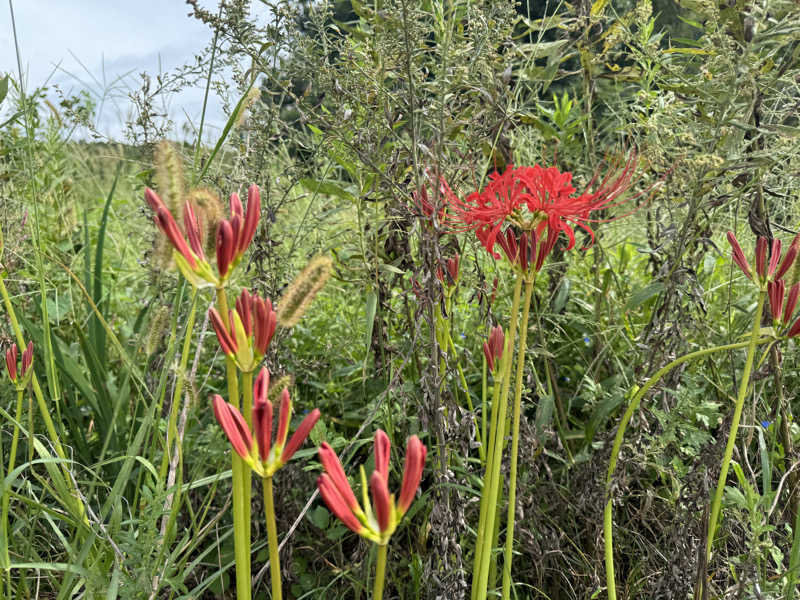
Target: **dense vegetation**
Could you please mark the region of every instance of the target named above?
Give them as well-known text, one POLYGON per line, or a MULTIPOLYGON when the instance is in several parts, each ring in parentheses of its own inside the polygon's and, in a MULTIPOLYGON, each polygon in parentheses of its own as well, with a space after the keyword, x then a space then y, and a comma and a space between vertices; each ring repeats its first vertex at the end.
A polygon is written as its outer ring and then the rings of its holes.
MULTIPOLYGON (((373 472, 373 435, 382 428, 394 447, 388 488, 399 493, 406 439, 416 434, 429 449, 420 491, 388 545, 385 598, 467 598, 473 585, 494 381, 482 348, 494 326, 508 328, 519 269, 502 252, 493 257, 449 202, 446 184, 462 202, 512 165, 540 165, 571 173, 577 193, 598 188, 627 164, 635 169, 618 198, 573 221, 575 246, 563 230, 531 285, 527 345, 523 347, 511 598, 610 598, 607 561, 613 559, 618 598, 792 598, 800 573, 800 496, 797 347, 755 271, 774 239, 787 251, 798 229, 800 10, 793 0, 735 1, 605 0, 567 4, 481 0, 267 1, 274 19, 262 24, 249 17, 249 0, 227 0, 211 12, 188 2, 209 30, 209 50, 165 83, 136 90, 126 140, 95 141, 92 97, 83 94, 54 105, 44 90, 23 90, 14 72, 0 86, 6 116, 0 120, 0 274, 3 294, 0 349, 33 341, 33 380, 17 386, 0 377, 0 490, 7 515, 0 540, 1 593, 17 598, 236 598, 231 446, 210 408, 212 395, 230 396, 229 364, 206 312, 216 302, 213 289, 192 286, 175 266, 175 255, 144 200, 145 187, 155 188, 179 222, 187 198, 211 225, 227 216, 229 194, 260 186, 260 222, 247 252, 226 283, 231 303, 243 287, 280 305, 296 275, 317 255, 332 259, 330 277, 294 326, 279 325, 264 359, 277 394, 286 386, 295 404, 294 429, 313 408, 322 412, 305 445, 273 480, 285 598, 371 598, 377 550, 334 517, 315 492, 321 468, 315 447, 326 441, 338 455, 360 499, 359 464, 373 472), (212 89, 235 90, 227 125, 214 145, 203 145, 202 121, 185 144, 155 108, 157 96, 183 85, 206 85, 212 89), (726 232, 734 231, 752 271, 748 279, 732 259, 726 232), (712 499, 726 457, 716 533, 712 499), (644 383, 668 366, 651 388, 644 383)), ((259 480, 252 494, 252 597, 272 598, 268 543, 259 480)), ((509 443, 502 460, 497 536, 488 586, 500 597, 511 463, 509 443)), ((786 295, 800 278, 800 265, 782 273, 786 295)), ((214 255, 214 232, 204 231, 207 253, 214 255)))

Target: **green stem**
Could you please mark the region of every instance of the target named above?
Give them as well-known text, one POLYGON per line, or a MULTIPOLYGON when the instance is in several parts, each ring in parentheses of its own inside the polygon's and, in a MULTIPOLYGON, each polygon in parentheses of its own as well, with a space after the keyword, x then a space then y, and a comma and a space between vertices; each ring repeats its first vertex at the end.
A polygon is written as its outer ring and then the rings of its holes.
POLYGON ((471 413, 476 432, 477 440, 479 444, 479 457, 482 463, 485 461, 485 449, 482 443, 482 432, 478 426, 477 417, 475 413, 474 408, 464 373, 457 356, 457 353, 450 330, 447 333, 449 347, 453 354, 461 385, 465 392, 468 408, 471 413))
POLYGON ((161 481, 165 480, 170 457, 173 450, 173 445, 177 432, 177 421, 179 410, 180 400, 182 396, 186 375, 196 314, 198 294, 197 289, 193 287, 192 301, 189 315, 186 326, 181 357, 180 367, 177 374, 168 423, 167 432, 166 451, 163 456, 159 474, 161 481))
MULTIPOLYGON (((34 394, 51 443, 57 455, 62 461, 61 469, 64 476, 66 487, 74 491, 73 498, 75 504, 74 508, 85 524, 88 524, 85 507, 75 487, 68 468, 68 459, 62 447, 36 374, 33 371, 31 382, 34 394)), ((26 347, 25 339, 16 317, 10 297, 2 276, 0 276, 0 291, 12 329, 17 339, 18 346, 23 349, 26 347)))
MULTIPOLYGON (((485 354, 482 357, 482 378, 481 401, 481 440, 485 440, 487 433, 487 388, 488 384, 487 380, 488 376, 488 366, 485 354)), ((479 453, 481 460, 481 464, 485 469, 486 461, 486 453, 483 442, 481 446, 479 453)))
POLYGON ((272 600, 282 600, 281 579, 279 557, 279 548, 276 527, 273 494, 272 477, 263 477, 263 491, 264 497, 265 515, 268 537, 270 567, 272 596, 272 600))
POLYGON ((534 281, 532 277, 525 282, 525 300, 522 306, 522 319, 519 336, 520 338, 517 359, 517 366, 515 386, 515 395, 513 411, 513 422, 510 475, 507 518, 506 539, 503 568, 503 589, 502 598, 506 600, 510 598, 511 568, 513 553, 515 518, 515 502, 518 456, 522 385, 524 370, 529 314, 534 281))
MULTIPOLYGON (((252 496, 252 483, 251 470, 250 465, 244 464, 244 489, 243 506, 244 512, 243 519, 246 524, 246 547, 251 548, 251 526, 252 518, 251 514, 252 504, 251 500, 252 496)), ((253 371, 242 373, 242 412, 251 431, 252 431, 252 414, 253 392, 253 371)))
POLYGON ((506 338, 503 356, 503 373, 501 391, 492 416, 493 426, 490 437, 489 455, 487 459, 487 470, 482 497, 481 510, 486 512, 482 538, 478 538, 476 549, 477 583, 474 579, 472 592, 474 600, 485 600, 487 596, 487 589, 492 552, 492 536, 497 515, 497 501, 500 485, 500 475, 504 437, 502 429, 505 425, 508 402, 507 401, 510 384, 510 375, 514 345, 516 334, 522 284, 522 277, 517 277, 515 286, 508 334, 506 338), (484 495, 486 500, 484 506, 484 495))
POLYGON ((745 398, 749 385, 754 358, 760 332, 760 323, 767 291, 762 290, 759 295, 758 303, 753 320, 753 325, 748 347, 747 357, 742 375, 733 417, 726 447, 721 465, 721 469, 717 486, 712 503, 708 526, 706 549, 706 565, 710 561, 712 546, 719 516, 723 494, 740 420, 745 398))
POLYGON ((382 600, 385 580, 385 574, 387 558, 388 544, 379 544, 377 551, 377 560, 372 600, 382 600))
MULTIPOLYGON (((12 589, 10 569, 9 542, 8 533, 9 529, 8 524, 8 516, 10 500, 10 489, 5 487, 1 502, 2 506, 0 509, 0 550, 3 552, 0 555, 0 561, 4 570, 6 570, 8 578, 9 593, 12 589)), ((24 394, 24 389, 18 387, 17 392, 17 400, 13 433, 7 470, 3 476, 4 478, 14 470, 19 436, 19 424, 22 417, 22 406, 24 394)))
MULTIPOLYGON (((232 480, 234 535, 234 551, 235 557, 237 598, 244 600, 251 600, 250 568, 249 521, 245 521, 246 510, 245 503, 245 492, 250 473, 249 469, 242 459, 236 453, 232 453, 232 480)), ((234 360, 226 355, 226 368, 228 395, 228 401, 239 409, 238 373, 234 360)), ((224 288, 219 286, 216 290, 217 302, 217 309, 222 317, 227 319, 228 313, 228 303, 224 288)))
MULTIPOLYGON (((616 593, 613 554, 613 526, 612 483, 627 426, 644 396, 667 374, 676 367, 684 363, 716 352, 733 350, 749 346, 751 342, 747 341, 708 348, 689 353, 674 360, 655 373, 643 386, 635 391, 620 421, 612 447, 606 478, 606 493, 607 499, 604 512, 604 545, 608 600, 616 600, 616 593)), ((773 338, 765 338, 758 341, 760 345, 769 342, 773 338)))
POLYGON ((790 555, 789 569, 787 575, 787 582, 785 592, 785 600, 793 600, 794 598, 798 571, 800 570, 800 511, 795 516, 793 528, 793 540, 790 555))

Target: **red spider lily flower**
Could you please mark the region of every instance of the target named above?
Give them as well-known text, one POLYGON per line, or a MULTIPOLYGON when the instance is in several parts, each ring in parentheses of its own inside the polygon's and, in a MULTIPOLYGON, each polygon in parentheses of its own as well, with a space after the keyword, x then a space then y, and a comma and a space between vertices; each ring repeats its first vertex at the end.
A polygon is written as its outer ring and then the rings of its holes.
POLYGON ((788 324, 793 314, 797 304, 800 293, 800 282, 793 285, 790 289, 787 298, 782 320, 783 324, 788 324))
POLYGON ((499 368, 504 348, 505 339, 502 327, 499 325, 491 329, 488 339, 483 345, 483 349, 490 371, 494 373, 496 368, 499 368))
POLYGON ((24 388, 27 384, 32 376, 32 372, 31 368, 33 359, 33 343, 31 340, 22 354, 21 367, 18 371, 18 363, 19 351, 16 344, 12 344, 10 348, 6 351, 5 357, 7 370, 11 382, 19 388, 24 388))
POLYGON ((226 355, 234 359, 239 369, 246 373, 255 371, 265 354, 274 335, 277 323, 277 316, 270 301, 251 294, 245 289, 235 301, 235 310, 230 310, 226 320, 213 308, 209 309, 209 316, 221 346, 226 355))
POLYGON ((732 259, 735 263, 749 279, 752 279, 752 273, 749 264, 735 235, 732 231, 727 231, 727 238, 732 248, 732 259))
POLYGON ((362 510, 348 482, 340 461, 328 444, 323 443, 319 450, 319 456, 325 470, 318 480, 318 487, 325 503, 334 515, 353 531, 366 538, 381 544, 386 544, 411 504, 420 483, 427 451, 416 435, 408 439, 403 480, 399 500, 397 504, 388 489, 388 475, 390 444, 385 432, 378 430, 375 437, 375 467, 368 484, 362 467, 361 472, 365 506, 362 510), (372 508, 368 504, 366 489, 368 486, 372 497, 372 508))
POLYGON ((781 319, 785 290, 785 285, 783 280, 776 281, 769 281, 767 288, 768 296, 770 305, 770 309, 774 322, 779 322, 781 319))
POLYGON ((260 213, 260 193, 257 186, 251 185, 248 191, 248 203, 246 217, 241 202, 237 194, 231 194, 231 219, 220 221, 216 234, 216 258, 218 275, 215 275, 206 259, 201 238, 201 225, 192 205, 187 201, 184 205, 183 218, 188 244, 170 211, 155 192, 147 187, 145 191, 145 199, 154 212, 155 221, 160 230, 164 233, 174 248, 176 264, 188 281, 197 287, 207 283, 218 287, 222 285, 232 269, 239 261, 255 235, 260 213))
POLYGON ((273 444, 272 435, 273 406, 268 398, 269 374, 267 368, 262 368, 253 385, 253 399, 252 418, 254 433, 251 432, 239 410, 215 394, 213 402, 215 415, 222 426, 234 449, 257 474, 263 477, 270 477, 291 459, 306 439, 320 417, 320 411, 316 408, 306 416, 287 443, 288 428, 291 415, 291 402, 288 391, 283 389, 278 432, 273 444))
POLYGON ((588 225, 591 212, 615 206, 614 201, 630 187, 637 156, 634 152, 622 168, 613 168, 600 182, 595 191, 588 191, 598 181, 596 176, 583 193, 575 197, 571 173, 562 173, 556 167, 544 168, 538 165, 514 168, 511 164, 502 175, 496 171, 483 191, 470 194, 464 202, 454 196, 446 198, 454 214, 453 220, 463 229, 475 231, 485 248, 498 259, 499 255, 494 250, 494 245, 502 231, 509 225, 517 226, 524 231, 536 233, 540 243, 546 228, 553 233, 552 244, 562 230, 569 239, 568 250, 575 245, 574 226, 585 230, 594 240, 594 233, 588 225))

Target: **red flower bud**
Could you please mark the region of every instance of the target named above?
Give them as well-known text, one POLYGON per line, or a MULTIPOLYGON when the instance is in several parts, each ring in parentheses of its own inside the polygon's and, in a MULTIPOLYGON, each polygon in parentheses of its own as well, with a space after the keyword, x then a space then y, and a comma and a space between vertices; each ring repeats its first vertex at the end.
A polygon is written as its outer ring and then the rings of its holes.
POLYGON ((222 427, 234 449, 241 457, 247 459, 252 448, 252 437, 246 422, 239 411, 232 405, 224 401, 221 396, 215 394, 212 401, 215 417, 222 427))
POLYGON ((427 450, 418 437, 415 435, 410 437, 407 443, 403 480, 399 500, 396 507, 402 516, 407 511, 413 500, 420 483, 424 466, 427 450))
POLYGON ((255 296, 254 301, 255 323, 255 331, 254 346, 257 351, 263 356, 266 352, 276 329, 277 321, 277 313, 274 311, 270 300, 264 300, 255 296))
POLYGON ((239 349, 234 337, 229 333, 226 325, 222 318, 216 309, 212 307, 209 310, 208 314, 213 327, 217 335, 219 343, 226 355, 232 355, 239 349))
POLYGON ((768 278, 772 278, 781 256, 781 243, 779 239, 775 238, 772 243, 769 265, 768 270, 768 278))
MULTIPOLYGON (((356 533, 360 533, 364 527, 350 509, 347 502, 340 494, 340 490, 334 483, 331 478, 327 473, 323 473, 317 480, 317 485, 323 500, 331 512, 351 530, 356 533)), ((352 490, 349 494, 352 495, 352 490)))
POLYGON ((194 255, 187 244, 178 226, 170 212, 164 207, 156 212, 155 217, 155 221, 160 230, 164 233, 173 246, 186 260, 192 269, 196 268, 197 262, 194 255))
POLYGON ((292 410, 292 404, 288 390, 284 388, 281 394, 281 401, 280 408, 279 423, 275 442, 276 446, 283 446, 287 440, 289 422, 292 410))
POLYGON ((390 453, 391 444, 387 435, 383 430, 379 429, 375 432, 374 442, 375 464, 375 470, 381 474, 384 480, 388 481, 390 453))
POLYGON ((732 259, 748 278, 752 279, 751 270, 740 245, 734 233, 728 230, 727 238, 732 248, 732 259))
POLYGON ((236 243, 234 231, 230 222, 223 220, 219 224, 217 231, 216 246, 216 255, 218 270, 221 277, 225 276, 234 257, 236 243))
POLYGON ((787 337, 791 338, 797 336, 800 332, 800 318, 798 318, 787 332, 787 337))
POLYGON ((270 379, 269 371, 264 367, 256 378, 253 389, 253 399, 252 420, 259 452, 259 457, 262 462, 267 462, 271 447, 272 425, 273 407, 268 398, 269 377, 270 379))
MULTIPOLYGON (((239 218, 239 223, 243 219, 244 213, 242 204, 238 194, 233 192, 230 197, 231 221, 238 216, 239 218)), ((234 231, 238 236, 238 227, 234 231)))
POLYGON ((12 383, 16 383, 17 379, 18 348, 16 344, 12 344, 10 348, 6 352, 5 357, 8 374, 12 383))
POLYGON ((247 337, 251 336, 253 332, 253 322, 251 309, 253 304, 253 298, 245 287, 236 301, 235 305, 247 337))
POLYGON ((775 275, 775 280, 781 279, 791 267, 793 265, 798 253, 798 246, 800 245, 800 241, 797 236, 790 245, 775 275))
POLYGON ((372 473, 369 484, 372 497, 374 510, 380 532, 386 531, 389 527, 391 519, 391 500, 386 480, 381 473, 376 470, 372 473))
POLYGON ((761 280, 765 279, 766 271, 766 261, 768 245, 767 239, 759 236, 756 243, 756 272, 761 280))
POLYGON ((284 464, 288 462, 304 442, 319 419, 321 414, 319 410, 315 408, 305 417, 292 436, 284 448, 279 461, 284 464))
MULTIPOLYGON (((349 484, 340 461, 336 454, 327 442, 323 442, 318 451, 318 455, 329 480, 337 492, 337 496, 339 496, 348 508, 348 511, 361 511, 361 510, 349 484)), ((330 502, 327 506, 331 507, 330 502)))
POLYGON ((258 186, 253 184, 248 189, 248 195, 247 212, 242 229, 239 235, 237 252, 241 255, 245 251, 252 241, 257 227, 260 215, 260 192, 258 186))
POLYGON ((779 320, 781 316, 785 291, 785 285, 783 280, 769 281, 767 288, 770 306, 770 310, 774 320, 779 320))
POLYGON ((29 341, 26 349, 22 355, 22 360, 21 377, 24 378, 27 374, 32 364, 33 356, 33 342, 29 341))

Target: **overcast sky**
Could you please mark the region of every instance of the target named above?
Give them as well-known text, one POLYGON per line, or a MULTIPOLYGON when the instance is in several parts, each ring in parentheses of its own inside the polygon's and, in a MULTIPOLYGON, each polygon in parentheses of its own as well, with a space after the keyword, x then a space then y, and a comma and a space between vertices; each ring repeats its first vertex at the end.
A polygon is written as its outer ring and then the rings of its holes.
MULTIPOLYGON (((111 98, 104 103, 97 125, 101 133, 119 139, 123 129, 123 122, 130 111, 128 92, 141 86, 140 73, 146 71, 152 76, 175 69, 189 62, 211 42, 211 32, 204 24, 187 16, 191 9, 183 0, 12 0, 23 69, 28 91, 49 82, 72 94, 87 88, 99 102, 105 88, 111 91, 111 98)), ((176 123, 175 138, 182 138, 179 127, 188 120, 198 123, 204 91, 203 83, 170 98, 165 108, 176 123)), ((0 73, 9 73, 17 80, 17 66, 9 3, 0 2, 0 73)), ((220 99, 213 97, 207 113, 206 124, 217 131, 225 122, 220 99)), ((216 0, 204 0, 200 3, 206 7, 216 6, 216 0)), ((267 18, 263 10, 259 18, 267 18)))

